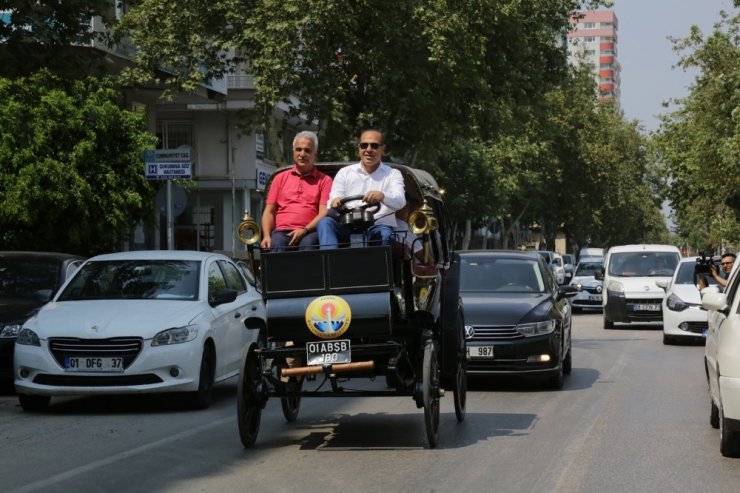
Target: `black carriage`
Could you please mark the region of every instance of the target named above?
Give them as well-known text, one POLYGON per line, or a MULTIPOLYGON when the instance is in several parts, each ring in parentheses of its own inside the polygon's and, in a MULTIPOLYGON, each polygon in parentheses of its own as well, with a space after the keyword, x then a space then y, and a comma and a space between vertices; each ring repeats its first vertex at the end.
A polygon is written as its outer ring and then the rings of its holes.
MULTIPOLYGON (((258 432, 262 410, 270 397, 280 397, 285 419, 296 420, 303 397, 391 396, 411 396, 419 409, 423 407, 427 444, 434 448, 438 442, 439 402, 446 390, 452 390, 457 421, 465 418, 466 392, 466 352, 463 317, 459 299, 459 260, 453 249, 450 225, 441 190, 430 173, 401 165, 389 164, 403 174, 407 201, 422 205, 409 216, 409 230, 422 249, 405 246, 401 237, 390 246, 368 246, 364 232, 369 225, 365 208, 344 211, 344 221, 355 230, 351 245, 338 249, 282 252, 259 252, 260 274, 267 315, 266 325, 257 319, 247 321, 248 328, 260 331, 259 342, 248 348, 243 359, 238 390, 238 422, 240 437, 245 447, 254 445, 258 432), (348 389, 343 386, 347 380, 384 378, 388 388, 369 390, 348 389), (304 382, 320 378, 330 383, 310 390, 304 389, 304 382)), ((252 262, 260 233, 254 220, 247 220, 239 226, 239 238, 250 247, 252 262)), ((331 176, 348 163, 317 164, 321 171, 331 176)))

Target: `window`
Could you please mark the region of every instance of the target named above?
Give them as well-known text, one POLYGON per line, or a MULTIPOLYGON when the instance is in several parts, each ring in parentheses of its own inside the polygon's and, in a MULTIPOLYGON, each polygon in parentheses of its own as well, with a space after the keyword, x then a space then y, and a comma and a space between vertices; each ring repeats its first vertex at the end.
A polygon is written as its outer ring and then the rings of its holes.
POLYGON ((212 262, 209 267, 208 278, 208 298, 209 302, 213 302, 215 300, 215 296, 218 291, 226 288, 226 281, 221 270, 216 262, 212 262))
POLYGON ((613 27, 613 23, 609 22, 601 22, 600 25, 600 27, 604 28, 609 27, 613 27))
POLYGON ((240 294, 246 291, 246 285, 242 277, 239 273, 237 269, 233 264, 223 261, 219 261, 219 264, 225 275, 226 282, 228 288, 237 290, 240 294))
POLYGON ((584 41, 587 42, 593 42, 595 41, 595 37, 593 36, 586 36, 585 38, 584 36, 584 41))
POLYGON ((596 26, 594 22, 588 22, 583 24, 584 29, 594 29, 596 26))
POLYGON ((609 55, 613 56, 614 54, 613 50, 603 50, 602 52, 601 50, 601 55, 609 55))
POLYGON ((602 63, 601 65, 600 63, 600 68, 603 69, 608 69, 613 70, 613 64, 607 63, 602 63))
POLYGON ((182 146, 187 146, 192 147, 193 141, 193 125, 189 122, 174 122, 163 121, 157 122, 156 129, 156 135, 158 139, 157 149, 173 149, 182 146))
POLYGON ((601 36, 600 39, 601 42, 613 42, 614 40, 615 39, 611 36, 601 36))
POLYGON ((612 77, 601 77, 600 80, 600 82, 605 83, 613 83, 614 81, 612 77))
POLYGON ((587 56, 591 56, 595 55, 595 50, 585 50, 585 55, 587 56))

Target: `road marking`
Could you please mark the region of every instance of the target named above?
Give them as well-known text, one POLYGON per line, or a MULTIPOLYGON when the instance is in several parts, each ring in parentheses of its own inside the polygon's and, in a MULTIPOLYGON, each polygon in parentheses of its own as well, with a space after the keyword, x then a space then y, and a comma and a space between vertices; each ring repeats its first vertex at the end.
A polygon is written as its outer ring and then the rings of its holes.
POLYGON ((28 484, 20 488, 5 493, 24 493, 36 490, 42 490, 47 491, 61 481, 67 480, 81 474, 87 473, 116 462, 142 453, 169 443, 197 434, 206 430, 220 426, 226 423, 234 421, 234 417, 230 416, 174 435, 145 445, 143 445, 85 465, 60 474, 55 475, 33 483, 28 484))

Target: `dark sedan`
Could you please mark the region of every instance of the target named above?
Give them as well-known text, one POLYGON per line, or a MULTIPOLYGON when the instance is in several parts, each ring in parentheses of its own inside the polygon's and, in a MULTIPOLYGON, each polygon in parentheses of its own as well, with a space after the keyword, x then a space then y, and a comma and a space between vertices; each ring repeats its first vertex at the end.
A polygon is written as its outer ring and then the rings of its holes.
POLYGON ((85 259, 70 254, 41 252, 0 252, 0 383, 7 384, 13 381, 13 355, 16 338, 23 322, 31 316, 44 304, 50 300, 52 296, 70 275, 75 272, 85 259))
POLYGON ((544 259, 535 253, 508 251, 461 251, 460 295, 463 303, 469 359, 468 374, 506 374, 544 376, 549 387, 562 388, 564 375, 570 373, 572 364, 571 345, 571 310, 566 298, 576 294, 577 288, 570 286, 558 286, 544 259))

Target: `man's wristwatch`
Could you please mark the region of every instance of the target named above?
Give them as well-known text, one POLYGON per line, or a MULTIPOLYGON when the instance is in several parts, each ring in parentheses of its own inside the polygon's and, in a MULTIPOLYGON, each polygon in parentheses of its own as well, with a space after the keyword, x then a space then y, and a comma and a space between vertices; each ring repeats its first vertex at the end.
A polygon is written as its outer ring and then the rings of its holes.
POLYGON ((310 233, 309 229, 306 227, 302 228, 304 229, 306 235, 310 233))

